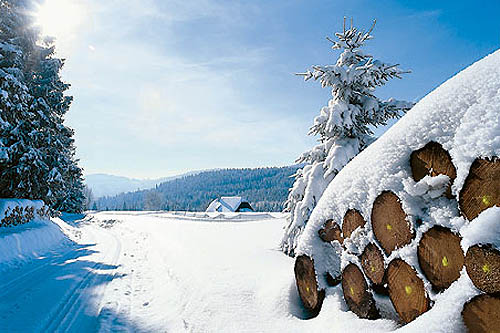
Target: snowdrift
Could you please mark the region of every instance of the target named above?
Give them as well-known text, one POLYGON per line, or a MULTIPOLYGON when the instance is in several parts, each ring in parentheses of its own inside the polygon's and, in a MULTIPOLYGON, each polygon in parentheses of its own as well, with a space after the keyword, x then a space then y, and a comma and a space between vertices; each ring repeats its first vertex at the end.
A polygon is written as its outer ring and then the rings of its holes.
POLYGON ((0 221, 4 226, 0 227, 0 272, 7 268, 11 265, 34 258, 69 241, 67 237, 63 232, 57 222, 60 219, 55 219, 56 222, 51 221, 48 213, 49 211, 42 201, 34 201, 22 199, 0 199, 0 221))
POLYGON ((420 101, 395 125, 374 143, 350 162, 329 185, 314 211, 299 243, 295 268, 297 287, 304 305, 314 315, 320 312, 323 299, 341 292, 348 308, 362 318, 399 318, 403 330, 418 331, 447 332, 464 330, 487 331, 493 327, 500 327, 500 299, 497 295, 500 289, 500 206, 500 180, 500 51, 496 51, 453 77, 420 101))

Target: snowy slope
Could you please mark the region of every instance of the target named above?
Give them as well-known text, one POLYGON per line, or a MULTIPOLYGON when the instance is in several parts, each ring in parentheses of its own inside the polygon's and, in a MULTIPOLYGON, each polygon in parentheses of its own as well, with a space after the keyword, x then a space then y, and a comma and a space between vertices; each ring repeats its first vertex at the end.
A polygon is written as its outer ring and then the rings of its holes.
MULTIPOLYGON (((458 215, 457 201, 443 198, 430 202, 415 189, 424 184, 416 184, 412 177, 409 162, 410 154, 431 141, 439 142, 450 154, 457 171, 457 177, 452 186, 452 192, 456 196, 462 187, 473 160, 478 157, 500 156, 500 50, 466 69, 442 85, 423 99, 395 125, 373 144, 350 162, 337 176, 328 187, 313 213, 299 244, 298 253, 310 255, 315 261, 320 287, 327 287, 322 273, 332 269, 332 264, 338 270, 340 266, 338 259, 332 258, 331 247, 322 242, 318 236, 318 231, 328 218, 340 222, 348 209, 358 209, 366 221, 370 221, 371 210, 376 197, 383 191, 391 190, 401 199, 403 208, 414 224, 416 217, 423 217, 428 225, 439 224, 458 231, 469 223, 458 215), (428 212, 422 211, 423 204, 429 208, 428 212)), ((458 319, 463 302, 477 293, 467 276, 463 276, 443 294, 435 295, 436 304, 430 311, 406 326, 404 330, 432 329, 433 332, 464 329, 458 319), (444 308, 438 305, 444 302, 450 305, 444 308), (457 295, 454 300, 452 293, 457 295)), ((421 235, 417 234, 415 240, 405 249, 393 252, 391 258, 400 257, 411 263, 415 263, 416 259, 412 253, 421 235)), ((499 218, 499 210, 491 209, 494 216, 478 218, 489 220, 499 218)), ((366 232, 371 233, 371 223, 366 223, 366 232)), ((333 292, 332 297, 342 297, 333 292)), ((483 232, 479 238, 487 236, 483 232)))
POLYGON ((15 226, 4 227, 0 227, 0 272, 10 269, 13 266, 18 265, 23 262, 29 261, 54 248, 67 244, 67 237, 61 228, 58 224, 59 220, 51 221, 45 216, 40 216, 37 210, 46 208, 42 201, 35 201, 20 199, 0 199, 0 220, 17 208, 25 208, 34 207, 34 218, 28 223, 15 226))

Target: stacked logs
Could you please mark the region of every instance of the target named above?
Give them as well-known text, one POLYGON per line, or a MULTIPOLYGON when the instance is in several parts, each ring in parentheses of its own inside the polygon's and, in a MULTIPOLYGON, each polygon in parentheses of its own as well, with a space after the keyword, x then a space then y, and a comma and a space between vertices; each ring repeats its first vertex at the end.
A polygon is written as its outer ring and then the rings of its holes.
MULTIPOLYGON (((491 244, 478 244, 470 247, 465 256, 461 247, 461 237, 448 228, 437 225, 424 232, 417 245, 418 267, 424 276, 418 274, 416 268, 398 257, 387 264, 387 258, 395 251, 411 243, 416 235, 397 195, 390 191, 384 191, 375 199, 370 219, 374 237, 363 250, 357 261, 349 262, 344 268, 340 277, 344 298, 349 308, 361 318, 375 319, 380 317, 372 294, 388 294, 392 303, 402 322, 408 323, 431 308, 431 304, 424 282, 425 278, 436 292, 443 291, 459 278, 464 264, 468 275, 476 287, 485 293, 474 298, 463 306, 462 316, 465 324, 470 331, 487 331, 500 326, 500 251, 491 244)), ((495 157, 491 159, 476 159, 472 165, 458 198, 459 208, 462 215, 470 221, 474 219, 483 211, 493 206, 500 206, 500 159, 495 157)), ((444 193, 445 198, 455 200, 450 187, 456 177, 456 170, 449 154, 439 143, 431 142, 421 149, 414 151, 409 158, 413 178, 417 182, 427 176, 448 175, 450 182, 444 193)), ((315 313, 319 312, 325 294, 325 290, 319 290, 313 260, 304 254, 296 258, 295 273, 298 290, 305 307, 315 313)), ((350 238, 356 229, 366 227, 366 221, 359 211, 352 209, 347 211, 341 225, 333 220, 327 220, 318 233, 322 241, 327 242, 337 241, 342 245, 350 238)), ((343 246, 343 251, 349 251, 343 246)))

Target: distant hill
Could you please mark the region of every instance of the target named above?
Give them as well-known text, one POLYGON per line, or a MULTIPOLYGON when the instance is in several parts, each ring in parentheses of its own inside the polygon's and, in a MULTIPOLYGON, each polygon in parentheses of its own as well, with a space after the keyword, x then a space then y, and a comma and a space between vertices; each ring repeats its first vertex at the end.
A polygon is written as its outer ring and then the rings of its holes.
POLYGON ((160 183, 193 174, 200 173, 199 172, 191 172, 180 175, 155 179, 137 179, 105 174, 90 174, 85 177, 87 186, 91 189, 95 198, 106 196, 114 196, 122 193, 153 188, 160 183))
POLYGON ((291 177, 296 171, 299 166, 290 166, 288 167, 274 167, 250 169, 228 169, 205 171, 192 175, 185 176, 164 182, 151 189, 121 194, 111 197, 104 197, 96 200, 93 208, 101 210, 173 210, 204 211, 212 200, 221 196, 241 196, 247 199, 256 211, 281 211, 283 202, 287 199, 288 191, 294 181, 291 177))

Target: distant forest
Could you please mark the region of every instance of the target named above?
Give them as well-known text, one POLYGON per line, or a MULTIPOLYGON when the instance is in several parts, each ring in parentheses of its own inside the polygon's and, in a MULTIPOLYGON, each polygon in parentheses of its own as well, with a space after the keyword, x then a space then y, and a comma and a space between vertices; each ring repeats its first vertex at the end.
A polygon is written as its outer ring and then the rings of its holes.
POLYGON ((288 194, 288 190, 292 186, 293 178, 289 177, 294 174, 299 166, 279 167, 249 169, 227 169, 208 171, 165 182, 158 185, 153 189, 125 193, 110 197, 98 198, 91 207, 95 210, 169 210, 204 211, 212 200, 221 196, 241 196, 248 200, 255 211, 281 211, 288 194))

